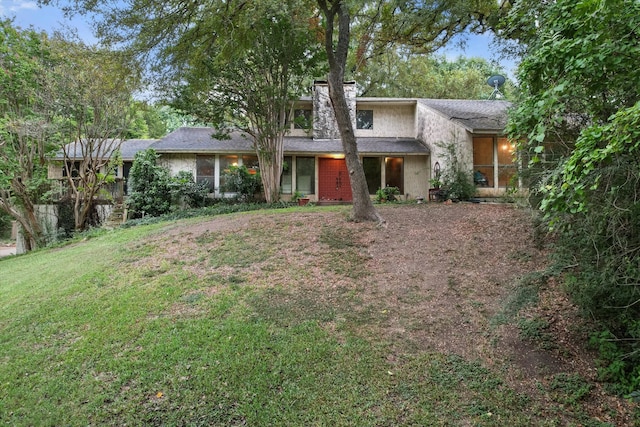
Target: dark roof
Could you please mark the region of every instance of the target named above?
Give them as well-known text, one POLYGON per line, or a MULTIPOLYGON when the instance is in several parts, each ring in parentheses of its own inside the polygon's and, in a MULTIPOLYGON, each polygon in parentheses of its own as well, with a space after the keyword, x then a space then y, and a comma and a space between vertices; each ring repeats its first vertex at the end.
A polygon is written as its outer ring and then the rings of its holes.
POLYGON ((448 119, 458 123, 471 132, 502 132, 506 126, 507 120, 507 112, 512 105, 509 101, 489 100, 455 100, 433 99, 422 99, 418 102, 434 110, 448 119))
MULTIPOLYGON (((130 139, 122 141, 119 148, 122 156, 122 160, 128 161, 132 161, 136 153, 150 147, 155 142, 159 140, 155 139, 130 139)), ((77 142, 66 144, 67 151, 70 155, 74 153, 74 149, 77 142)), ((54 157, 55 160, 64 160, 63 150, 59 150, 54 157)), ((77 156, 81 156, 81 148, 78 146, 76 154, 77 156)), ((109 156, 111 156, 112 152, 108 152, 109 156)))
POLYGON ((158 141, 157 139, 130 139, 123 142, 120 148, 123 160, 133 160, 137 152, 142 151, 149 148, 154 143, 158 141))
POLYGON ((212 136, 216 129, 205 127, 181 127, 155 143, 150 147, 161 153, 169 153, 228 152, 232 153, 241 152, 254 152, 253 144, 248 135, 244 135, 236 131, 230 135, 230 139, 214 139, 212 136))
MULTIPOLYGON (((418 140, 413 138, 357 138, 358 150, 359 154, 366 155, 380 154, 413 155, 411 154, 420 155, 429 154, 429 149, 418 140)), ((331 154, 339 154, 344 153, 341 140, 334 139, 330 140, 314 140, 311 138, 285 138, 285 142, 284 149, 285 153, 316 154, 328 153, 331 154)))
MULTIPOLYGON (((180 128, 154 144, 150 147, 161 153, 233 153, 254 152, 253 143, 250 137, 236 131, 230 135, 230 139, 216 139, 212 137, 215 130, 211 128, 180 128)), ((410 138, 357 138, 359 154, 428 154, 430 150, 416 139, 410 138)), ((284 152, 288 154, 339 154, 344 152, 340 140, 315 140, 309 137, 284 137, 284 152)))

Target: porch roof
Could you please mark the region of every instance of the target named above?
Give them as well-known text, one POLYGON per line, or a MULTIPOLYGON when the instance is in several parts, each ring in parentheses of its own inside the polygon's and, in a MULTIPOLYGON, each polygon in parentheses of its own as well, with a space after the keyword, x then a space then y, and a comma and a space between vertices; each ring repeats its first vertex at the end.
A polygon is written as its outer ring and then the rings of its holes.
MULTIPOLYGON (((209 128, 201 128, 185 127, 177 130, 150 146, 159 153, 254 153, 253 143, 250 137, 239 132, 234 132, 230 135, 230 139, 218 139, 211 137, 215 129, 209 128)), ((357 138, 359 153, 365 155, 379 154, 400 155, 424 155, 429 154, 429 149, 418 140, 413 138, 357 138)), ((289 154, 339 154, 343 153, 341 141, 337 139, 328 140, 315 140, 309 137, 284 137, 284 153, 289 154)))

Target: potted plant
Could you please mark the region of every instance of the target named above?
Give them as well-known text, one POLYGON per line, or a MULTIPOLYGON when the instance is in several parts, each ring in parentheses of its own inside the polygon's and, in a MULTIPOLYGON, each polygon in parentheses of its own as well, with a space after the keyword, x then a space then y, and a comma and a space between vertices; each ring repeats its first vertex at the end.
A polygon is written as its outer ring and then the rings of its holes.
POLYGON ((434 189, 440 189, 440 188, 442 185, 442 183, 439 178, 432 178, 428 181, 430 182, 430 187, 434 189))

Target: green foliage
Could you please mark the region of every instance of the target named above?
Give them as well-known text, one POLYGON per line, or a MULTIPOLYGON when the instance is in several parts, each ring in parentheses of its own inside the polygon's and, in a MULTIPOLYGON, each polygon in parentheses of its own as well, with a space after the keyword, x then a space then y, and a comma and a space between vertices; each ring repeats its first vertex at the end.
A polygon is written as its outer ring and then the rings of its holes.
POLYGON ((529 156, 533 189, 541 199, 539 205, 549 228, 555 232, 557 262, 561 267, 572 266, 567 278, 567 288, 573 299, 583 310, 598 321, 604 331, 595 341, 608 365, 603 370, 608 379, 618 382, 627 394, 638 388, 638 356, 640 336, 636 319, 640 318, 640 236, 640 87, 640 70, 635 59, 640 55, 640 3, 634 0, 576 1, 563 0, 544 2, 527 0, 518 2, 510 11, 504 26, 506 35, 522 42, 525 55, 518 72, 523 97, 512 115, 507 130, 510 136, 521 141, 520 149, 529 156))
MULTIPOLYGON (((468 58, 460 57, 452 61, 443 56, 431 56, 423 55, 407 56, 390 50, 368 60, 365 66, 359 69, 354 77, 359 86, 361 96, 400 97, 417 98, 452 99, 487 99, 493 90, 486 83, 487 77, 497 74, 506 74, 503 69, 497 68, 482 58, 468 58)), ((514 85, 509 82, 500 90, 508 99, 514 85)))
POLYGON ((48 189, 46 177, 47 173, 45 158, 57 148, 53 143, 56 133, 52 123, 52 111, 45 108, 46 95, 42 83, 43 77, 49 70, 51 52, 49 43, 43 35, 31 30, 22 30, 14 28, 10 20, 0 19, 0 209, 22 223, 27 251, 45 243, 44 231, 35 214, 35 204, 41 201, 48 189))
POLYGON ((378 202, 385 201, 394 201, 397 199, 396 196, 400 195, 399 188, 394 186, 387 186, 383 188, 379 188, 376 192, 376 199, 378 202))
POLYGON ((442 186, 447 193, 447 198, 455 200, 467 200, 471 198, 475 195, 476 188, 473 182, 473 173, 460 148, 460 144, 455 142, 441 143, 437 144, 443 151, 444 166, 440 178, 442 182, 442 186))
POLYGON ((157 164, 158 155, 152 148, 136 153, 132 167, 130 171, 128 184, 129 196, 127 200, 127 204, 134 217, 147 216, 145 215, 158 216, 170 211, 172 203, 171 180, 169 170, 157 164))
POLYGON ((229 170, 225 170, 221 179, 225 182, 221 189, 224 192, 236 193, 236 197, 242 201, 250 201, 255 199, 260 194, 262 187, 260 172, 254 169, 250 170, 245 165, 241 166, 231 166, 229 170))
POLYGON ((209 187, 203 183, 199 184, 195 182, 192 172, 186 171, 180 171, 176 176, 171 179, 170 186, 176 204, 187 208, 198 208, 206 206, 211 199, 208 197, 209 193, 209 187))

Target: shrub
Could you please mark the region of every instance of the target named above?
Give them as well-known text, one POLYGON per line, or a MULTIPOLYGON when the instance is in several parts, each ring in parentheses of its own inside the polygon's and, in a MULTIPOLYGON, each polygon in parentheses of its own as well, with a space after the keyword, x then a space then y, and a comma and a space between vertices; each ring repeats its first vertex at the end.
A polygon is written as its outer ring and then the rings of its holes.
POLYGON ((439 143, 439 147, 444 149, 444 154, 445 166, 440 177, 439 177, 442 182, 442 187, 446 190, 448 198, 456 200, 467 200, 471 198, 475 195, 476 188, 473 182, 473 172, 466 164, 459 149, 459 145, 455 142, 439 143))
POLYGON ((262 190, 262 184, 259 171, 254 169, 250 170, 244 166, 231 166, 223 175, 224 184, 221 188, 223 192, 236 193, 237 200, 246 201, 256 200, 258 195, 262 190))
POLYGON ((162 167, 157 164, 158 155, 152 148, 136 153, 129 177, 129 181, 128 185, 129 193, 129 197, 126 204, 136 219, 145 215, 156 216, 161 215, 170 211, 172 203, 171 178, 168 169, 162 167))

